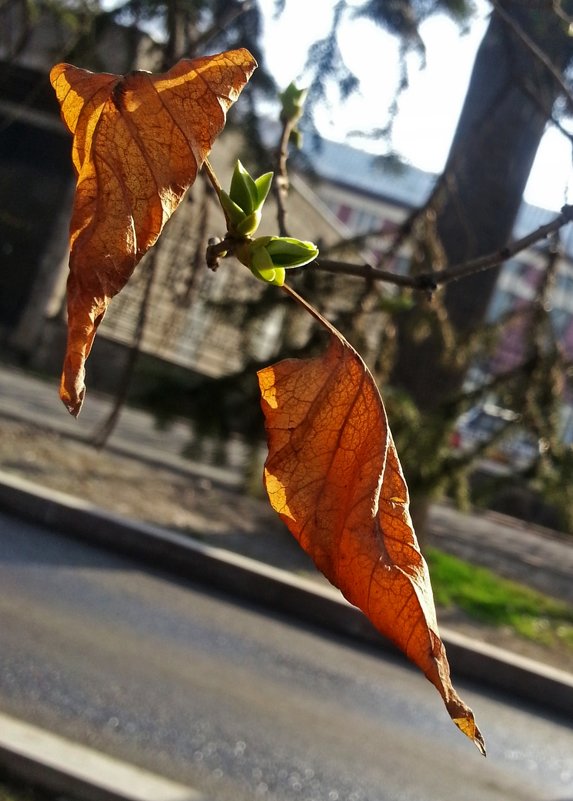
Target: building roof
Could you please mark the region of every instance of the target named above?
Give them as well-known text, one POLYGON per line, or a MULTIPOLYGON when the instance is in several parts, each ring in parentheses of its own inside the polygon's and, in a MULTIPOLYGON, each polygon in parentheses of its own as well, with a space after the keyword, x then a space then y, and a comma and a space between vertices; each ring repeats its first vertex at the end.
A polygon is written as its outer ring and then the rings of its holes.
POLYGON ((356 191, 375 197, 390 200, 397 204, 409 207, 420 205, 428 198, 437 178, 435 174, 425 172, 408 164, 398 165, 397 170, 385 168, 377 156, 342 143, 322 139, 317 142, 312 142, 310 137, 306 137, 302 153, 311 163, 315 173, 322 178, 356 191))

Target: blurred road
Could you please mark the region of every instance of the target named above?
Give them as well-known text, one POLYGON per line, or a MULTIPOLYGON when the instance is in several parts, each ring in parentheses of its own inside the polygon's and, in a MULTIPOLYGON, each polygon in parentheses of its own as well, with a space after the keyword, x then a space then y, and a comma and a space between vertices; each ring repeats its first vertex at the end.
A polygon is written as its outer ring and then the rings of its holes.
POLYGON ((436 692, 422 676, 401 662, 236 602, 227 597, 143 569, 138 564, 64 538, 58 534, 0 515, 0 710, 205 791, 215 801, 292 801, 573 801, 573 729, 567 723, 466 685, 457 688, 474 709, 488 742, 489 756, 486 761, 450 722, 436 692))

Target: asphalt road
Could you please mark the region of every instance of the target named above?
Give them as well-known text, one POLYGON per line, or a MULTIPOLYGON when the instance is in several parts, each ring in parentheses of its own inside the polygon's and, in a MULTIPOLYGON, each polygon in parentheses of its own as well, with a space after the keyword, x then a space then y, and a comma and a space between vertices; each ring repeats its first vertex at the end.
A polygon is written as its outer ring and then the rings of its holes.
POLYGON ((52 532, 0 515, 0 710, 205 791, 213 801, 451 801, 573 801, 573 726, 502 698, 457 684, 475 711, 490 748, 486 761, 449 721, 436 692, 417 672, 389 657, 199 588, 144 569, 132 562, 80 544, 52 532))

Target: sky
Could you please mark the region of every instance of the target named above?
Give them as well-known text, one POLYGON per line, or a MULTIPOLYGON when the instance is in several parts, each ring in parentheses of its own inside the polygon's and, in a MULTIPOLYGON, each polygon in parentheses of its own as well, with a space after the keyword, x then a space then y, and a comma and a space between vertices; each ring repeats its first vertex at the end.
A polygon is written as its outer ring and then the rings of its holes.
MULTIPOLYGON (((476 52, 485 31, 490 5, 484 0, 478 0, 478 9, 467 34, 463 35, 455 23, 444 16, 430 18, 420 29, 426 48, 426 66, 422 67, 416 53, 409 57, 409 88, 402 98, 394 129, 393 144, 396 151, 412 165, 431 172, 440 172, 444 165, 466 92, 476 52)), ((317 123, 322 136, 375 152, 381 152, 381 145, 363 138, 347 138, 348 131, 379 129, 386 121, 385 109, 390 104, 398 73, 398 43, 393 37, 366 20, 354 20, 342 29, 340 42, 347 64, 360 80, 360 90, 344 104, 335 101, 330 109, 321 109, 317 116, 317 123)), ((280 86, 284 87, 294 79, 300 87, 305 85, 303 69, 309 44, 328 33, 334 0, 320 0, 321 15, 308 12, 313 0, 288 0, 283 15, 273 20, 274 0, 259 0, 266 13, 265 33, 267 64, 280 86)), ((571 143, 552 127, 544 135, 525 193, 525 200, 533 205, 558 210, 568 199, 568 186, 573 184, 571 143)))

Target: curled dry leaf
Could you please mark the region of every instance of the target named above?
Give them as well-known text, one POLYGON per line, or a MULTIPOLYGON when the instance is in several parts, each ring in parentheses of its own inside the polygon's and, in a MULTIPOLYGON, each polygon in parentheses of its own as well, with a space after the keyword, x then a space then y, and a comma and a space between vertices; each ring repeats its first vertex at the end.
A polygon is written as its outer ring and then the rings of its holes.
POLYGON ((167 73, 155 75, 139 71, 125 75, 97 74, 66 64, 56 65, 49 75, 60 104, 62 117, 73 136, 72 160, 78 178, 70 228, 70 272, 68 282, 68 340, 60 391, 62 399, 72 414, 77 417, 83 401, 85 365, 96 331, 110 300, 126 283, 140 259, 154 243, 188 187, 192 184, 216 137, 224 127, 227 109, 237 98, 257 65, 248 50, 240 49, 202 58, 181 60, 167 73))
POLYGON ((325 355, 308 360, 288 359, 258 372, 270 452, 265 467, 265 483, 271 504, 316 565, 350 602, 359 607, 381 633, 393 641, 424 673, 437 688, 454 723, 485 753, 484 741, 471 712, 453 688, 444 647, 439 635, 428 569, 418 547, 409 512, 408 492, 379 392, 369 371, 355 351, 342 339, 333 335, 325 355))

